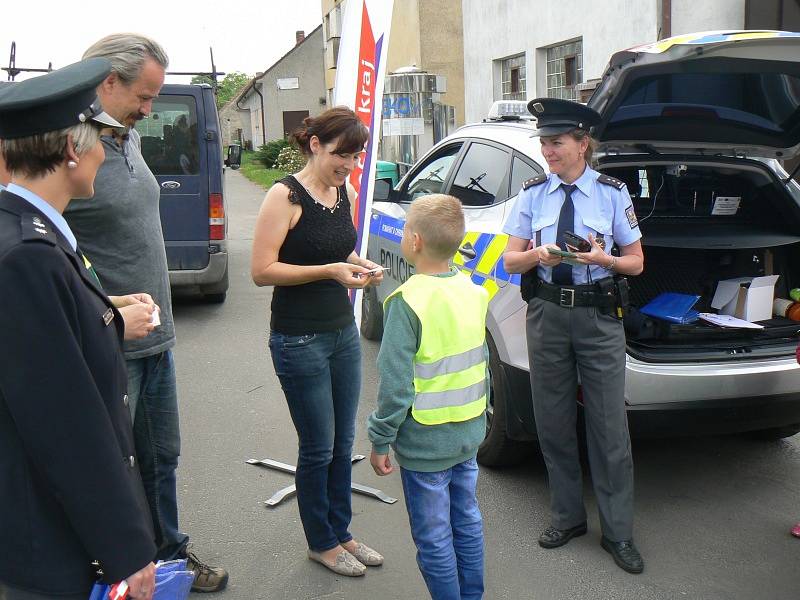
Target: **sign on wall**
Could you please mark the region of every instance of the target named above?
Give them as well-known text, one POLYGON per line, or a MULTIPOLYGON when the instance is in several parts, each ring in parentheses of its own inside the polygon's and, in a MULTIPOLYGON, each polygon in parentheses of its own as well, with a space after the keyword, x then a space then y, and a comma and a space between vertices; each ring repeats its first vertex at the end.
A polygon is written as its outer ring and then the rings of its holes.
MULTIPOLYGON (((369 222, 374 184, 374 170, 380 131, 383 88, 393 6, 393 0, 347 0, 344 11, 334 90, 334 104, 351 107, 370 131, 364 157, 349 177, 358 195, 354 213, 354 220, 358 233, 357 252, 362 258, 366 255, 369 229, 369 222)), ((351 297, 355 304, 356 318, 360 318, 360 291, 351 297)))

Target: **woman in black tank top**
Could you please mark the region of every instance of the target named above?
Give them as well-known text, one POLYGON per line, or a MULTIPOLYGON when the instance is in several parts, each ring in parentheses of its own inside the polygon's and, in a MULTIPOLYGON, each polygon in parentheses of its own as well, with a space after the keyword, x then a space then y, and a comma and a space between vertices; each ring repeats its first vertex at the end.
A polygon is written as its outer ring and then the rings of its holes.
POLYGON ((381 565, 383 556, 356 540, 348 531, 351 518, 351 457, 360 384, 360 340, 347 290, 380 283, 382 276, 379 265, 358 256, 355 251, 357 236, 352 213, 356 194, 346 181, 360 158, 369 133, 352 110, 339 106, 305 122, 291 137, 309 159, 302 171, 281 179, 268 191, 257 220, 253 243, 252 276, 257 286, 274 286, 271 308, 269 345, 274 367, 283 388, 299 442, 296 482, 299 510, 308 545, 308 556, 340 575, 363 576, 367 565, 381 565))

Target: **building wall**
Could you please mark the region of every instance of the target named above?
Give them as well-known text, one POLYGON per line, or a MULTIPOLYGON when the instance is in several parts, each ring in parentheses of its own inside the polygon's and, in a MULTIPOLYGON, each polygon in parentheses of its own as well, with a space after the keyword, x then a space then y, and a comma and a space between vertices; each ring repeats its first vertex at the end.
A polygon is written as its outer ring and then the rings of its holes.
POLYGON ((242 112, 236 106, 235 102, 236 98, 229 102, 220 110, 219 115, 223 147, 226 147, 234 142, 242 142, 244 131, 240 139, 238 130, 244 130, 244 126, 242 120, 242 112))
MULTIPOLYGON (((427 71, 446 77, 447 92, 441 95, 441 102, 455 107, 455 119, 457 127, 465 123, 464 82, 464 39, 462 9, 462 2, 458 0, 418 0, 419 14, 419 28, 421 65, 427 71)), ((396 0, 395 5, 402 4, 404 0, 396 0)))
POLYGON ((499 91, 499 60, 522 53, 526 55, 526 93, 528 99, 546 94, 546 47, 581 38, 583 42, 583 81, 600 76, 614 51, 653 41, 657 36, 658 17, 656 0, 608 0, 600 4, 592 0, 571 0, 567 3, 547 0, 499 0, 488 11, 483 0, 463 0, 463 39, 468 40, 464 47, 465 97, 465 116, 467 122, 479 121, 486 116, 493 101, 501 98, 499 91))
MULTIPOLYGON (((387 74, 399 68, 414 65, 423 68, 420 44, 420 13, 418 0, 395 0, 393 10, 390 37, 387 58, 387 74)), ((428 0, 437 5, 439 0, 428 0)))
POLYGON ((745 0, 672 0, 672 36, 695 32, 704 31, 732 29, 745 29, 745 0))
POLYGON ((264 95, 266 136, 268 141, 284 137, 283 124, 283 111, 291 111, 308 110, 311 117, 326 110, 325 76, 322 55, 323 50, 322 37, 322 27, 318 28, 309 34, 303 42, 266 72, 262 79, 262 94, 264 95), (297 77, 299 81, 299 89, 280 90, 277 86, 277 79, 297 77))
POLYGON ((239 103, 244 113, 243 120, 249 120, 250 126, 248 133, 255 149, 264 143, 284 137, 283 124, 283 112, 307 110, 310 116, 316 116, 327 108, 325 101, 325 77, 322 56, 322 28, 318 27, 306 37, 304 41, 273 65, 255 83, 263 97, 265 137, 262 133, 261 116, 261 98, 252 88, 242 98, 239 103), (298 77, 299 85, 298 89, 278 89, 277 80, 298 77))

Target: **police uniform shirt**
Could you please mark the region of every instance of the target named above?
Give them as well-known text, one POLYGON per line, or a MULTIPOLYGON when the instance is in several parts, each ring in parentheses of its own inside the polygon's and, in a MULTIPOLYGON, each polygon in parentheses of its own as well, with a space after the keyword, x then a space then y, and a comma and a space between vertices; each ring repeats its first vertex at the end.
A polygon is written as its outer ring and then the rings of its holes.
POLYGON ((9 192, 17 195, 31 204, 44 214, 66 239, 74 251, 77 249, 77 241, 67 222, 59 212, 51 205, 42 199, 36 194, 25 188, 16 184, 12 183, 5 189, 9 192))
MULTIPOLYGON (((609 254, 614 244, 620 247, 630 245, 642 237, 627 188, 622 184, 616 185, 599 182, 601 174, 587 166, 582 175, 573 184, 577 186, 571 195, 574 206, 574 222, 571 231, 587 240, 590 233, 596 238, 601 234, 605 244, 605 252, 609 254)), ((504 233, 526 240, 533 240, 540 245, 556 244, 558 219, 566 194, 560 186, 564 183, 558 175, 550 173, 543 183, 531 185, 521 190, 503 228, 504 233)), ((577 285, 589 283, 586 265, 576 265, 573 269, 573 283, 577 285)), ((590 281, 596 281, 609 276, 609 271, 600 265, 589 265, 590 281)), ((539 264, 538 275, 543 281, 551 282, 552 268, 539 264)))

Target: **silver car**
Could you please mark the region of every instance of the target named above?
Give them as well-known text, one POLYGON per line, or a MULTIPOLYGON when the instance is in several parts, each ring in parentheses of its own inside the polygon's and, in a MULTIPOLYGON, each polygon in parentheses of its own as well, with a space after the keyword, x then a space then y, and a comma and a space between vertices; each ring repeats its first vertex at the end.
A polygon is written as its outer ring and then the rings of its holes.
MULTIPOLYGON (((800 371, 795 356, 800 324, 783 316, 761 322, 763 330, 722 329, 699 322, 682 325, 651 319, 637 310, 665 291, 700 296, 695 308, 708 313, 718 280, 778 274, 775 297, 788 298, 790 288, 800 287, 800 188, 778 161, 797 157, 800 146, 800 34, 780 32, 729 32, 683 36, 615 54, 589 104, 604 117, 594 134, 601 144, 598 170, 626 182, 643 235, 645 272, 630 279, 632 308, 625 320, 627 340, 626 400, 631 430, 635 436, 753 431, 772 440, 800 432, 800 371)), ((523 181, 546 170, 533 122, 501 118, 463 127, 430 150, 393 189, 378 181, 371 219, 369 258, 390 268, 380 288, 368 288, 363 301, 362 334, 369 339, 381 338, 383 299, 414 272, 400 254, 399 242, 406 212, 414 198, 431 192, 449 193, 462 200, 467 218, 467 236, 453 262, 491 293, 487 330, 493 386, 489 409, 489 429, 478 454, 482 464, 499 465, 518 461, 536 438, 525 334, 525 304, 519 295, 519 276, 504 272, 501 257, 507 239, 501 228, 523 181)))

